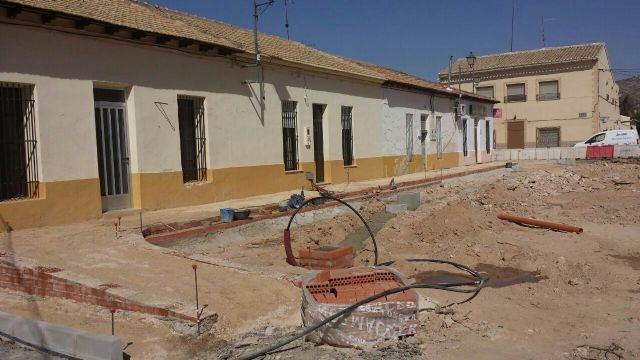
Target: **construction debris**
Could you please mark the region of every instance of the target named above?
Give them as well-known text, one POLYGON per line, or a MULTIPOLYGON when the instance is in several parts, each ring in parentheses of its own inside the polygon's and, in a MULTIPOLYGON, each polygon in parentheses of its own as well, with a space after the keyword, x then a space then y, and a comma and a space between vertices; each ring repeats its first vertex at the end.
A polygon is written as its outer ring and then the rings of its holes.
MULTIPOLYGON (((330 324, 307 336, 307 340, 320 344, 356 347, 370 346, 383 341, 416 334, 418 324, 418 297, 415 290, 408 290, 377 299, 341 317, 339 321, 330 324)), ((389 267, 378 267, 374 268, 356 268, 308 273, 303 278, 302 315, 305 326, 313 325, 342 310, 362 299, 383 291, 407 285, 407 279, 398 271, 389 267)))

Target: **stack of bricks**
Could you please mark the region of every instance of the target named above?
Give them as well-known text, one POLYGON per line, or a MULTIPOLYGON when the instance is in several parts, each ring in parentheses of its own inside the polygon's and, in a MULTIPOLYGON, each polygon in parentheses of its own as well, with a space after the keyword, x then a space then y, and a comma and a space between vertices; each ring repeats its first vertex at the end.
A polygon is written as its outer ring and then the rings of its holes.
MULTIPOLYGON (((391 289, 404 286, 403 282, 393 273, 387 270, 367 268, 356 268, 352 269, 335 270, 331 271, 327 270, 319 272, 314 280, 310 281, 306 288, 318 303, 339 304, 352 304, 378 293, 391 289)), ((417 302, 417 294, 413 290, 409 290, 380 297, 372 302, 417 302)))
MULTIPOLYGON (((63 298, 79 302, 92 304, 111 309, 130 311, 165 317, 169 317, 192 322, 197 322, 195 311, 184 311, 180 309, 169 309, 171 302, 166 301, 167 307, 147 305, 131 298, 140 297, 138 293, 115 284, 108 283, 102 284, 94 280, 75 276, 71 273, 57 268, 36 266, 22 259, 9 258, 0 254, 0 288, 8 289, 44 297, 54 297, 63 298), (77 277, 78 281, 70 280, 77 277)), ((204 319, 217 317, 216 313, 206 313, 200 318, 201 323, 204 319)))
POLYGON ((354 258, 352 247, 348 246, 334 247, 336 246, 323 246, 314 249, 308 248, 300 250, 298 260, 299 266, 309 269, 319 270, 334 269, 342 269, 352 267, 354 258))

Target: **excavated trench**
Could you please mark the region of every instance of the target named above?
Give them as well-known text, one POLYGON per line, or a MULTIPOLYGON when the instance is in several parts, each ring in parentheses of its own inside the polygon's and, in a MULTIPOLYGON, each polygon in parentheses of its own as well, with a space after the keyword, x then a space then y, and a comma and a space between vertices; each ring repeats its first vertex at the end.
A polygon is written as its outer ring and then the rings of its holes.
MULTIPOLYGON (((512 267, 502 267, 490 264, 480 263, 473 267, 476 270, 490 279, 486 283, 485 287, 499 288, 526 283, 535 283, 548 278, 537 271, 528 271, 512 267)), ((424 271, 412 276, 416 283, 423 283, 432 284, 445 283, 462 282, 474 279, 470 276, 457 272, 457 273, 439 270, 433 271, 424 271)))

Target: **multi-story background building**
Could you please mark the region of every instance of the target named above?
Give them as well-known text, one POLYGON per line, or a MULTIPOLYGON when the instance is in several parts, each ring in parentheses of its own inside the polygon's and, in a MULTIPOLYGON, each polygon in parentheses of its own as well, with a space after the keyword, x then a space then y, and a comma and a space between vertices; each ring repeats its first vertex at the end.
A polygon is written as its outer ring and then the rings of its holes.
POLYGON ((465 58, 457 59, 451 67, 451 75, 448 67, 439 72, 439 81, 444 84, 451 82, 453 88, 458 88, 460 80, 462 89, 493 98, 500 102, 494 106, 495 136, 497 148, 551 147, 568 146, 585 139, 599 131, 623 128, 620 117, 618 86, 613 79, 604 42, 480 56, 469 61, 465 58))

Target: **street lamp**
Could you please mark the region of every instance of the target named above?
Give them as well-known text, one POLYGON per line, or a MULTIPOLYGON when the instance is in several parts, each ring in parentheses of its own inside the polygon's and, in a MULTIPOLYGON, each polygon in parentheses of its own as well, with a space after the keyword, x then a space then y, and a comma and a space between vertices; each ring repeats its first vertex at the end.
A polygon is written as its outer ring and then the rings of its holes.
POLYGON ((473 69, 475 62, 477 58, 473 53, 474 52, 470 52, 468 56, 466 58, 467 62, 469 66, 469 67, 473 69))
POLYGON ((475 93, 475 86, 476 82, 474 77, 473 76, 473 70, 477 57, 472 53, 474 52, 470 52, 468 56, 466 57, 467 63, 471 69, 472 91, 473 92, 475 93))

